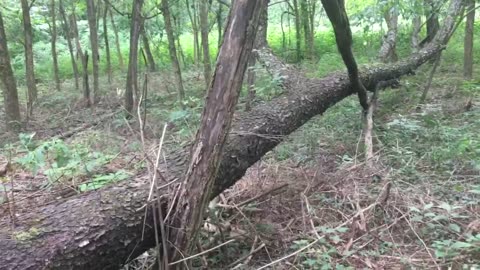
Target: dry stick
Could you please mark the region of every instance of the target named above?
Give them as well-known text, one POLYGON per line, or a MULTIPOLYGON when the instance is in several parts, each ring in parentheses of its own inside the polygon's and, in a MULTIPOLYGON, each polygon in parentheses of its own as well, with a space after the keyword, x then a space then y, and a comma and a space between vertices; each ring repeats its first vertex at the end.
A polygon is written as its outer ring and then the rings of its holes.
POLYGON ((260 246, 254 249, 248 254, 238 259, 234 262, 228 265, 226 268, 229 269, 234 266, 238 264, 252 256, 252 255, 265 247, 265 245, 263 242, 260 246))
POLYGON ((168 265, 175 265, 179 263, 187 261, 191 259, 193 259, 197 257, 208 253, 215 250, 232 242, 236 241, 236 239, 231 239, 231 240, 204 251, 188 257, 182 259, 171 263, 168 265))
POLYGON ((378 95, 378 83, 373 94, 370 100, 369 105, 366 116, 365 115, 364 129, 365 151, 365 158, 366 164, 368 168, 372 168, 372 161, 374 156, 373 149, 372 131, 373 129, 373 116, 376 106, 377 99, 378 95))
POLYGON ((430 89, 433 78, 434 75, 439 65, 442 53, 442 51, 440 51, 436 59, 433 67, 430 73, 429 78, 426 85, 424 89, 421 97, 419 102, 420 104, 424 104, 426 100, 428 93, 430 89))
POLYGON ((263 193, 245 201, 240 203, 239 204, 235 206, 235 208, 244 206, 252 202, 264 197, 265 196, 272 193, 284 188, 288 186, 288 184, 283 184, 283 185, 276 187, 263 193))

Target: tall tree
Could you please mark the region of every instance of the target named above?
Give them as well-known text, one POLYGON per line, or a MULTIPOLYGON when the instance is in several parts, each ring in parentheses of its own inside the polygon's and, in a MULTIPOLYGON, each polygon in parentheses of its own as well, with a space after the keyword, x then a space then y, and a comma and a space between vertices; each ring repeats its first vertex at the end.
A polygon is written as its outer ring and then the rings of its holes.
POLYGON ((116 26, 112 11, 109 8, 107 4, 107 7, 105 8, 109 9, 110 19, 111 19, 112 28, 114 32, 115 38, 115 42, 117 53, 117 57, 119 62, 120 68, 121 69, 123 70, 124 66, 124 64, 122 52, 121 50, 119 37, 118 30, 117 26, 116 26))
POLYGON ((466 0, 467 19, 465 27, 464 48, 464 79, 471 80, 473 76, 473 53, 474 33, 475 11, 475 0, 466 0))
POLYGON ((127 117, 130 117, 132 115, 134 106, 134 93, 138 98, 138 82, 137 77, 138 63, 138 41, 140 36, 141 28, 143 24, 142 9, 144 2, 143 0, 135 0, 133 4, 131 16, 130 35, 130 43, 129 58, 127 75, 125 97, 125 108, 127 113, 127 117))
POLYGON ((25 59, 26 81, 27 82, 28 94, 27 106, 29 115, 33 114, 33 105, 37 98, 37 89, 36 85, 34 65, 33 44, 33 32, 31 22, 30 14, 30 10, 31 6, 28 0, 21 0, 22 12, 22 17, 24 32, 24 39, 25 59))
POLYGON ((299 61, 302 59, 301 42, 301 32, 302 34, 301 25, 301 18, 300 11, 298 3, 298 0, 293 0, 293 5, 292 7, 295 19, 295 25, 296 45, 296 51, 297 59, 295 60, 299 61))
POLYGON ((194 61, 195 65, 198 65, 200 61, 200 52, 199 37, 198 24, 197 13, 196 4, 196 0, 192 0, 191 5, 189 0, 185 0, 188 15, 191 23, 193 36, 194 54, 194 61))
POLYGON ((3 20, 2 14, 0 11, 0 85, 3 93, 3 97, 5 112, 5 119, 7 130, 15 131, 18 129, 20 120, 20 114, 18 96, 16 82, 11 65, 10 60, 7 43, 5 30, 3 20))
POLYGON ((426 20, 426 30, 427 34, 425 38, 420 42, 420 46, 422 47, 429 43, 429 42, 433 40, 439 29, 440 24, 439 23, 439 10, 442 4, 442 1, 430 0, 424 0, 424 5, 426 20))
POLYGON ((83 51, 80 41, 77 23, 76 17, 75 13, 72 13, 70 17, 70 24, 72 29, 72 33, 75 40, 76 47, 78 56, 80 59, 82 64, 83 92, 83 98, 86 106, 88 107, 91 105, 90 94, 90 88, 88 78, 88 54, 85 50, 85 54, 83 51))
POLYGON ((348 17, 345 8, 344 0, 321 0, 328 17, 331 22, 332 23, 336 39, 338 49, 347 68, 350 81, 358 95, 360 103, 364 111, 366 112, 368 108, 368 100, 366 90, 360 79, 358 68, 352 49, 352 34, 348 17))
POLYGON ((156 71, 156 67, 155 60, 153 56, 153 54, 151 50, 147 32, 146 31, 145 22, 144 22, 141 30, 142 40, 144 50, 146 55, 148 67, 148 69, 150 72, 154 72, 156 71))
POLYGON ((108 10, 108 5, 109 4, 105 3, 103 11, 102 22, 103 20, 103 33, 105 48, 105 52, 107 64, 107 79, 110 84, 112 80, 112 68, 111 61, 110 46, 108 36, 108 32, 107 19, 109 8, 108 10))
POLYGON ((98 37, 97 28, 96 9, 94 0, 86 0, 87 4, 87 14, 90 36, 91 53, 93 72, 93 95, 92 102, 95 103, 98 101, 99 95, 99 56, 98 37))
POLYGON ((204 75, 205 82, 208 89, 210 83, 211 75, 211 63, 209 47, 209 23, 208 19, 209 9, 209 5, 208 0, 200 0, 200 19, 201 37, 201 41, 203 53, 204 75))
POLYGON ((184 104, 182 103, 185 97, 185 93, 183 83, 182 75, 180 65, 178 60, 177 51, 175 43, 175 37, 173 32, 173 28, 171 20, 170 8, 169 5, 168 0, 162 0, 161 5, 161 10, 164 18, 165 30, 167 34, 169 49, 169 53, 171 62, 174 70, 179 98, 180 103, 184 104))
POLYGON ((75 57, 72 41, 72 30, 68 21, 67 17, 63 3, 63 0, 59 0, 59 11, 62 21, 62 28, 66 39, 69 52, 73 71, 75 80, 75 89, 78 90, 79 88, 79 73, 77 63, 75 57))
POLYGON ((197 133, 195 143, 192 148, 189 168, 182 186, 178 204, 180 211, 174 220, 182 227, 176 230, 172 236, 174 245, 180 249, 184 255, 189 255, 195 245, 199 229, 203 223, 203 216, 211 196, 213 186, 220 162, 222 152, 231 124, 241 88, 244 75, 254 43, 259 17, 264 7, 265 0, 237 0, 233 2, 225 33, 224 42, 220 50, 212 83, 208 91, 204 108, 201 119, 201 126, 197 133))
POLYGON ((50 0, 49 9, 49 10, 51 21, 49 24, 50 31, 51 37, 51 48, 53 63, 54 79, 57 92, 61 90, 61 88, 59 75, 58 58, 56 46, 57 35, 56 16, 56 11, 55 0, 50 0))
POLYGON ((396 47, 398 27, 398 7, 393 5, 386 5, 384 12, 384 19, 387 25, 387 33, 384 38, 383 43, 380 49, 379 54, 379 59, 384 63, 397 61, 398 59, 396 52, 396 47))

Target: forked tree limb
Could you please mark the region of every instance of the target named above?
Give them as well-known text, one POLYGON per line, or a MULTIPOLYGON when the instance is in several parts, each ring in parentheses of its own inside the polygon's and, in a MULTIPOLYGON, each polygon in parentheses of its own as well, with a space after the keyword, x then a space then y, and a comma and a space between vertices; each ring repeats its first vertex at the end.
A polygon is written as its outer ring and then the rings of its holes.
MULTIPOLYGON (((118 269, 120 265, 138 256, 155 244, 151 217, 150 213, 143 231, 144 210, 142 210, 149 192, 149 183, 147 177, 136 177, 104 188, 100 190, 88 192, 68 199, 34 209, 17 217, 16 227, 12 228, 8 217, 0 218, 0 269, 118 269)), ((279 69, 270 69, 282 76, 286 93, 265 104, 254 107, 251 112, 237 114, 221 159, 221 164, 213 189, 212 198, 232 185, 244 175, 245 171, 265 154, 281 142, 281 138, 293 132, 314 116, 321 114, 329 108, 354 92, 346 74, 337 73, 322 79, 310 79, 302 77, 294 70, 283 65, 266 49, 261 49, 261 61, 279 69)), ((435 57, 443 49, 453 28, 462 0, 453 0, 449 14, 444 21, 444 25, 433 42, 416 54, 403 61, 390 65, 383 65, 363 68, 362 81, 367 89, 373 89, 378 81, 386 81, 410 74, 421 65, 435 57)), ((168 154, 167 163, 161 169, 169 180, 183 176, 185 171, 185 164, 178 160, 184 160, 184 153, 168 154)), ((167 189, 162 189, 158 192, 168 200, 169 195, 167 189)))

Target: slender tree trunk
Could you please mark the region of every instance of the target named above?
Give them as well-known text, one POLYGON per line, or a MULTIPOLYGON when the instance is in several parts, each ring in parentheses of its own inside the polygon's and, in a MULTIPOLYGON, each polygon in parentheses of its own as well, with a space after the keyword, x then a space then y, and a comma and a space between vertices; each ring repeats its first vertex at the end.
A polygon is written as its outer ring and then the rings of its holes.
POLYGON ((169 47, 169 52, 170 58, 175 75, 180 104, 182 104, 185 97, 185 91, 184 91, 182 75, 179 62, 178 60, 174 34, 173 31, 170 12, 168 0, 162 0, 161 4, 161 8, 164 20, 165 26, 165 30, 167 34, 168 41, 169 47))
POLYGON ((421 31, 421 27, 422 23, 421 17, 415 14, 412 20, 412 24, 411 43, 411 47, 414 52, 419 50, 420 39, 419 35, 421 31))
POLYGON ((148 66, 148 70, 151 72, 155 72, 156 70, 156 65, 150 46, 148 38, 145 27, 143 24, 142 29, 142 41, 143 45, 146 55, 148 66))
POLYGON ((247 90, 248 92, 245 105, 245 111, 250 111, 252 107, 252 104, 255 98, 256 94, 255 85, 256 76, 255 69, 256 59, 252 54, 249 64, 247 76, 247 90))
POLYGON ((310 26, 309 31, 310 29, 309 39, 309 43, 308 45, 311 51, 311 58, 313 59, 315 56, 315 23, 316 5, 317 1, 316 0, 312 0, 310 1, 309 10, 309 18, 310 26))
POLYGON ((114 30, 115 39, 115 43, 117 52, 117 56, 119 63, 120 68, 123 70, 124 68, 124 64, 123 57, 120 45, 118 30, 114 20, 113 14, 111 10, 109 8, 109 13, 111 21, 113 32, 114 30))
POLYGON ((223 5, 219 3, 216 17, 217 21, 218 41, 218 46, 219 50, 222 44, 222 39, 223 27, 222 29, 223 21, 223 5))
POLYGON ((350 27, 348 16, 347 16, 344 4, 344 0, 333 1, 329 0, 322 0, 322 3, 327 14, 333 26, 338 49, 347 68, 350 80, 358 95, 360 104, 365 112, 368 110, 368 99, 365 87, 363 85, 360 79, 358 68, 352 49, 352 33, 350 27))
POLYGON ((180 37, 181 25, 180 21, 176 16, 172 16, 173 21, 174 25, 174 34, 176 42, 176 46, 178 53, 176 54, 180 56, 179 57, 184 66, 186 65, 184 52, 183 51, 181 44, 180 37))
POLYGON ((425 0, 424 4, 425 8, 425 15, 427 18, 426 24, 427 34, 425 38, 420 42, 420 47, 422 47, 431 42, 437 33, 439 29, 440 24, 439 23, 439 14, 438 8, 438 4, 436 1, 432 0, 425 0))
POLYGON ((475 0, 466 0, 466 9, 468 13, 465 27, 464 48, 464 78, 467 80, 471 80, 473 76, 473 56, 474 34, 475 10, 475 0))
POLYGON ((398 27, 398 13, 396 9, 398 7, 390 7, 386 12, 385 10, 384 18, 387 25, 388 30, 386 35, 384 38, 383 43, 380 49, 379 54, 379 59, 385 63, 390 62, 394 62, 398 60, 398 57, 396 53, 396 47, 398 27))
POLYGON ((76 15, 72 14, 70 18, 70 24, 72 28, 72 32, 75 40, 77 52, 77 54, 81 61, 82 66, 83 90, 83 98, 86 106, 88 107, 91 105, 90 96, 90 90, 88 78, 88 54, 87 52, 83 53, 83 50, 80 42, 77 23, 76 20, 76 15))
POLYGON ((130 38, 130 43, 129 58, 127 75, 125 97, 125 109, 127 113, 127 117, 131 117, 133 115, 134 103, 134 92, 137 98, 139 96, 137 75, 138 63, 138 42, 143 22, 142 14, 141 13, 144 2, 143 0, 135 0, 133 3, 131 19, 130 38))
POLYGON ((90 33, 90 40, 92 55, 93 77, 93 96, 92 103, 94 104, 98 101, 99 97, 99 52, 98 41, 96 11, 94 0, 86 0, 87 4, 87 14, 90 33))
POLYGON ((3 20, 2 14, 0 11, 0 87, 3 93, 3 99, 5 111, 5 121, 7 130, 12 131, 18 131, 21 121, 17 89, 16 82, 11 65, 9 53, 7 43, 5 30, 3 20))
POLYGON ((296 41, 296 45, 297 61, 301 61, 302 57, 301 44, 301 32, 302 32, 301 28, 301 24, 300 11, 298 7, 298 2, 297 0, 293 0, 293 10, 295 18, 295 29, 296 41))
POLYGON ((51 35, 51 48, 53 63, 54 79, 57 92, 61 90, 61 87, 59 75, 58 59, 56 45, 57 34, 56 19, 56 13, 55 0, 50 0, 49 10, 50 12, 51 23, 50 27, 51 35))
POLYGON ((190 4, 189 0, 185 0, 186 4, 187 12, 191 23, 193 36, 194 58, 194 65, 198 65, 200 61, 199 52, 198 30, 197 20, 194 14, 193 16, 191 8, 192 9, 195 14, 195 0, 193 0, 192 4, 190 4))
POLYGON ((23 24, 24 30, 24 39, 25 59, 26 81, 27 82, 28 94, 27 106, 29 115, 32 115, 33 111, 33 105, 37 98, 37 89, 36 85, 34 65, 33 46, 33 34, 30 16, 30 6, 28 0, 21 0, 23 24))
POLYGON ((304 38, 305 56, 308 60, 312 58, 312 48, 308 45, 310 45, 310 27, 309 16, 307 0, 300 0, 300 6, 301 12, 300 10, 301 19, 301 23, 303 27, 304 38))
POLYGON ((180 211, 176 213, 175 223, 181 226, 173 235, 172 243, 186 255, 190 254, 196 243, 198 232, 203 222, 204 213, 211 197, 213 187, 219 166, 223 148, 232 122, 233 116, 242 84, 244 75, 254 43, 256 30, 261 12, 264 7, 265 0, 237 0, 233 2, 226 30, 225 40, 218 57, 217 66, 211 86, 208 92, 204 109, 201 120, 201 126, 197 133, 196 140, 192 148, 191 162, 179 197, 180 211))
POLYGON ((65 10, 63 4, 63 0, 59 0, 59 9, 60 15, 62 18, 62 26, 66 41, 67 41, 68 48, 71 60, 73 73, 74 74, 75 82, 75 89, 78 90, 79 88, 79 73, 77 63, 75 59, 75 56, 72 41, 72 33, 71 35, 72 30, 69 23, 68 22, 65 10))
POLYGON ((109 4, 105 3, 103 13, 102 19, 103 21, 103 34, 105 46, 105 52, 107 64, 107 79, 110 84, 112 81, 112 68, 111 61, 110 46, 108 36, 107 15, 108 17, 108 5, 109 4))
POLYGON ((201 39, 203 54, 204 73, 204 77, 207 89, 208 89, 210 83, 211 77, 211 63, 209 47, 209 24, 208 19, 209 7, 208 0, 200 0, 200 19, 201 35, 201 39))

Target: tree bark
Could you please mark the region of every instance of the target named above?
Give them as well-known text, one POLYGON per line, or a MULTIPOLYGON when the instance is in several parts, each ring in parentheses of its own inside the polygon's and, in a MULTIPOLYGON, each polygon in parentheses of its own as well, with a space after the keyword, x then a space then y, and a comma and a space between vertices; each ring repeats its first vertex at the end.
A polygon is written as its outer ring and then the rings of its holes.
POLYGON ((210 83, 211 77, 211 63, 209 47, 209 24, 208 19, 209 7, 208 0, 200 0, 200 19, 201 37, 201 41, 203 53, 204 75, 205 82, 206 86, 206 89, 208 89, 210 83))
MULTIPOLYGON (((220 163, 221 154, 228 134, 248 63, 255 39, 259 18, 263 8, 265 0, 237 0, 233 3, 225 32, 225 39, 218 56, 216 68, 210 89, 207 94, 206 101, 201 119, 201 126, 197 133, 195 142, 192 148, 189 167, 179 195, 178 210, 175 214, 172 228, 179 228, 174 231, 172 242, 185 256, 190 254, 197 242, 197 236, 203 222, 204 214, 211 197, 212 190, 220 163)), ((181 259, 180 255, 175 259, 181 259)))
POLYGON ((148 66, 148 70, 151 72, 155 72, 156 70, 156 66, 155 62, 150 46, 148 38, 145 27, 143 24, 142 29, 142 40, 143 46, 145 50, 148 66))
POLYGON ((195 9, 195 0, 193 0, 192 4, 190 4, 189 0, 185 0, 187 12, 191 23, 192 28, 192 32, 194 40, 193 39, 194 53, 194 65, 198 65, 200 61, 199 45, 198 38, 198 28, 195 9), (192 13, 191 9, 193 9, 194 16, 192 13))
POLYGON ((296 46, 297 62, 301 61, 302 59, 301 42, 301 23, 300 12, 298 6, 298 0, 293 0, 293 10, 295 18, 295 28, 296 42, 296 46))
POLYGON ((105 3, 103 13, 102 19, 103 21, 103 34, 105 46, 105 52, 107 64, 107 79, 110 84, 112 81, 112 68, 111 61, 110 46, 108 36, 108 32, 107 19, 109 8, 108 10, 108 5, 109 4, 105 3))
POLYGON ((384 18, 388 28, 386 36, 384 38, 383 43, 380 49, 379 54, 379 58, 382 62, 386 63, 390 62, 394 62, 398 60, 398 57, 396 53, 396 47, 398 28, 398 14, 397 7, 387 7, 389 8, 385 11, 384 18))
POLYGON ((138 68, 138 42, 143 22, 142 14, 141 13, 144 2, 143 0, 135 0, 133 3, 131 19, 130 36, 130 41, 129 58, 127 76, 126 82, 125 101, 125 109, 127 113, 127 117, 131 117, 133 115, 134 103, 134 94, 139 97, 137 72, 138 68))
POLYGON ((173 31, 170 12, 168 0, 162 0, 161 4, 161 8, 164 20, 165 26, 165 30, 167 34, 169 49, 170 60, 171 60, 175 75, 177 85, 177 89, 180 103, 184 104, 183 103, 185 96, 185 91, 184 91, 182 75, 178 59, 176 47, 175 43, 175 39, 173 31))
POLYGON ((83 88, 83 98, 86 106, 89 107, 91 103, 90 96, 90 90, 88 78, 88 54, 86 50, 84 55, 83 51, 79 37, 78 28, 76 20, 76 15, 73 13, 70 18, 70 23, 75 41, 76 44, 77 54, 81 61, 82 65, 82 76, 83 80, 82 85, 83 85, 82 90, 83 88))
POLYGON ((115 38, 115 43, 117 52, 117 56, 119 63, 121 69, 123 70, 124 68, 124 64, 123 57, 120 45, 118 30, 114 20, 113 14, 111 10, 108 7, 108 4, 107 7, 109 10, 109 13, 112 25, 112 28, 114 32, 115 38))
MULTIPOLYGON (((150 211, 148 212, 145 228, 143 207, 149 194, 149 180, 144 177, 137 177, 104 188, 98 191, 92 191, 18 214, 14 229, 8 217, 0 217, 0 264, 4 270, 17 269, 117 269, 121 265, 155 245, 153 224, 150 211)), ((258 53, 267 69, 280 75, 283 79, 282 85, 287 90, 284 95, 253 108, 251 112, 237 114, 222 155, 221 162, 213 188, 212 198, 233 184, 244 175, 245 171, 265 154, 281 142, 284 137, 297 129, 314 116, 321 114, 336 103, 356 92, 348 80, 348 75, 336 73, 323 79, 313 79, 304 77, 275 58, 268 49, 262 49, 258 53)), ((368 90, 373 90, 378 82, 391 80, 412 73, 416 68, 435 57, 443 49, 454 27, 456 16, 463 0, 453 0, 449 14, 444 21, 444 25, 433 42, 417 53, 404 60, 393 64, 368 68, 362 73, 362 81, 368 90)), ((185 174, 185 150, 167 154, 166 163, 159 168, 168 182, 185 174)), ((165 204, 171 199, 166 188, 158 190, 165 204)))
POLYGON ((360 79, 357 64, 353 54, 352 47, 353 41, 348 16, 347 16, 344 4, 344 0, 337 0, 333 1, 329 0, 322 0, 322 3, 327 14, 333 26, 338 49, 347 68, 350 81, 356 90, 360 104, 365 112, 368 110, 368 99, 366 90, 360 79))
POLYGON ((426 10, 425 15, 427 18, 426 22, 427 34, 425 38, 419 43, 420 47, 422 47, 432 41, 439 29, 439 17, 438 12, 439 14, 438 5, 442 3, 439 0, 438 4, 435 0, 424 0, 425 12, 426 10))
POLYGON ((467 18, 465 27, 464 48, 464 78, 467 80, 471 80, 473 76, 473 53, 474 33, 475 11, 475 0, 466 0, 466 4, 467 18))
POLYGON ((93 94, 92 103, 94 104, 98 101, 99 97, 99 56, 98 37, 97 28, 96 9, 95 5, 94 0, 86 0, 87 4, 87 13, 90 36, 91 51, 93 72, 93 94))
POLYGON ((18 131, 20 124, 21 119, 19 105, 17 87, 10 60, 5 31, 2 15, 0 11, 0 84, 3 94, 3 100, 5 111, 5 121, 6 127, 8 131, 18 131))
POLYGON ((53 63, 54 79, 57 92, 61 90, 60 78, 59 75, 58 58, 56 46, 57 34, 56 17, 56 13, 55 0, 50 0, 49 10, 51 21, 51 26, 49 23, 51 35, 51 48, 53 63))
POLYGON ((418 50, 419 48, 420 40, 419 35, 421 30, 422 20, 421 22, 421 17, 415 14, 412 20, 412 24, 411 43, 411 47, 414 52, 418 50))
POLYGON ((59 9, 60 15, 62 18, 62 28, 66 39, 71 61, 73 73, 75 80, 75 89, 78 90, 79 88, 79 73, 77 63, 75 59, 75 56, 71 39, 72 39, 72 33, 71 35, 72 30, 69 23, 68 22, 66 14, 63 3, 63 0, 59 0, 59 9))
POLYGON ((30 6, 28 0, 21 0, 23 24, 24 30, 24 39, 25 59, 26 81, 27 82, 28 94, 27 106, 28 112, 27 112, 30 116, 33 112, 33 105, 36 100, 38 95, 37 90, 35 76, 34 64, 33 47, 33 33, 30 16, 30 6))

